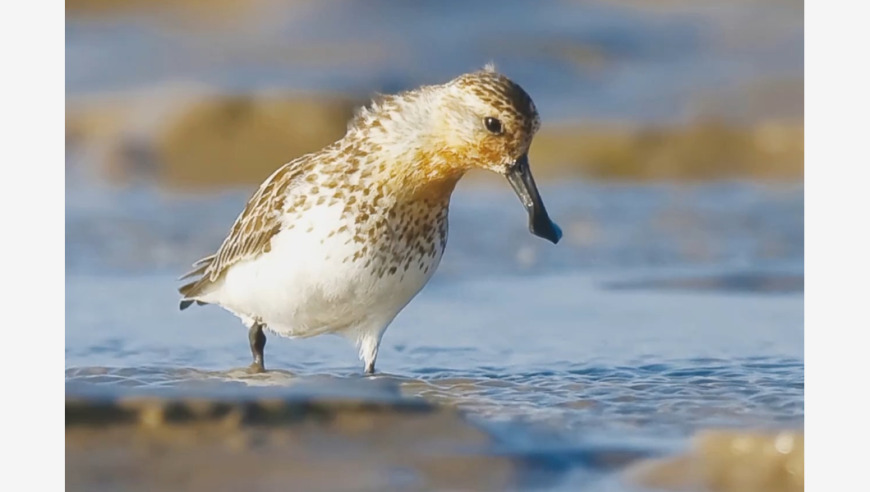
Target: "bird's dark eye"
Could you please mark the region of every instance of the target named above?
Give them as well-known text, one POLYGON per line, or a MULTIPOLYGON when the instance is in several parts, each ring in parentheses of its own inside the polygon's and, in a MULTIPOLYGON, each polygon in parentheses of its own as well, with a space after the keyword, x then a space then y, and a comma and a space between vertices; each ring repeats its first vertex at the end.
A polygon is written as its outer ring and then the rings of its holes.
POLYGON ((484 120, 485 128, 490 132, 497 135, 502 133, 503 129, 502 124, 499 119, 492 117, 486 117, 484 120))

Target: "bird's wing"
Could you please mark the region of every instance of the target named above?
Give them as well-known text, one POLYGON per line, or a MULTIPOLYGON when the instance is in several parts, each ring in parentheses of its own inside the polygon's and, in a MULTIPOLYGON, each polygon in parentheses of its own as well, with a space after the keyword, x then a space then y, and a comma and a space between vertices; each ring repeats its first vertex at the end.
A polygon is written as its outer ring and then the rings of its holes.
POLYGON ((278 233, 282 226, 281 218, 285 212, 285 203, 292 199, 293 188, 310 169, 311 153, 286 164, 274 172, 259 188, 248 201, 242 213, 238 216, 229 233, 216 253, 201 259, 193 264, 193 269, 178 280, 199 276, 199 278, 178 288, 183 297, 181 304, 182 310, 188 306, 212 284, 221 278, 229 267, 243 260, 255 257, 262 253, 270 251, 272 237, 278 233))

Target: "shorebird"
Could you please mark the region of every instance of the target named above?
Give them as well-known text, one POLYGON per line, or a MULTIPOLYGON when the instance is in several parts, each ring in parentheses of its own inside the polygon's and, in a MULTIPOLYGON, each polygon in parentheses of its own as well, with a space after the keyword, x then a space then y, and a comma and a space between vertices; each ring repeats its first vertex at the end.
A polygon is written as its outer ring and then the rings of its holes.
POLYGON ((194 262, 192 270, 180 278, 196 278, 180 288, 182 310, 193 304, 217 304, 239 317, 248 330, 253 372, 264 372, 265 330, 291 339, 330 333, 342 335, 355 343, 366 374, 373 373, 381 339, 388 325, 433 276, 447 243, 449 201, 457 181, 471 168, 480 168, 505 176, 527 210, 530 233, 557 244, 563 233, 549 217, 529 168, 528 149, 541 121, 532 99, 521 87, 490 66, 457 77, 443 84, 426 86, 400 94, 380 96, 354 114, 344 137, 319 151, 302 156, 278 168, 251 197, 216 253, 194 262))

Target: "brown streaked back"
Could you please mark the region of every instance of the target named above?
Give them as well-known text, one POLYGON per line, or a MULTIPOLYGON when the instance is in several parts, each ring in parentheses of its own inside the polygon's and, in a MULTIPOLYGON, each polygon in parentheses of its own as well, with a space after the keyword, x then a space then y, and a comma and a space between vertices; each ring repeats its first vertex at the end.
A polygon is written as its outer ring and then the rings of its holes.
POLYGON ((190 305, 192 299, 204 293, 210 285, 219 280, 229 267, 245 259, 270 251, 272 238, 280 231, 282 216, 285 212, 285 203, 288 198, 288 192, 293 184, 311 170, 311 164, 314 154, 308 154, 284 165, 265 181, 248 201, 243 211, 237 218, 231 229, 229 234, 215 254, 202 258, 193 264, 194 269, 179 278, 184 279, 200 275, 200 278, 182 286, 178 289, 184 298, 181 304, 181 310, 190 305))

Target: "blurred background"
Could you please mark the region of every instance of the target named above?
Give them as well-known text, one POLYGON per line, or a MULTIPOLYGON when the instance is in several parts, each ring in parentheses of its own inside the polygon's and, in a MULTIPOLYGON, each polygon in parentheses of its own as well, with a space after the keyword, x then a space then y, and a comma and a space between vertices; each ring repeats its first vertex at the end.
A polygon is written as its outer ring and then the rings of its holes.
MULTIPOLYGON (((532 167, 539 181, 583 186, 596 183, 670 183, 685 191, 700 182, 802 183, 803 167, 803 4, 787 0, 695 1, 569 0, 481 2, 321 1, 144 1, 72 0, 66 3, 67 188, 74 203, 80 189, 89 200, 98 189, 159 189, 179 195, 239 190, 249 194, 273 169, 303 153, 316 150, 342 136, 353 110, 377 92, 393 92, 444 81, 492 61, 533 95, 544 123, 531 148, 532 167)), ((218 220, 221 227, 190 251, 179 252, 178 259, 198 257, 221 238, 240 203, 233 203, 225 213, 191 214, 192 221, 218 220)), ((602 225, 590 215, 595 209, 589 204, 573 215, 575 246, 591 242, 602 225)), ((91 260, 103 263, 126 251, 130 263, 151 236, 121 249, 108 242, 91 260)), ((472 173, 465 181, 502 186, 494 176, 472 173)), ((67 251, 67 268, 77 268, 88 252, 67 251)), ((151 260, 174 268, 175 250, 151 260)), ((687 221, 694 205, 663 222, 687 221)), ((797 248, 800 244, 765 244, 766 249, 797 248)), ((803 232, 795 229, 787 240, 794 242, 803 232)), ((160 245, 174 250, 187 244, 160 245)))
POLYGON ((537 172, 542 176, 632 180, 741 178, 801 180, 803 165, 803 3, 788 0, 738 1, 644 0, 459 2, 345 1, 263 1, 221 0, 143 1, 74 0, 67 2, 67 53, 68 141, 72 149, 87 148, 93 152, 85 164, 100 177, 121 183, 143 178, 165 186, 189 188, 259 182, 279 164, 341 137, 352 110, 375 92, 393 92, 444 81, 492 61, 533 95, 545 123, 532 151, 537 172))
MULTIPOLYGON (((803 3, 791 0, 505 0, 496 2, 368 0, 67 0, 66 5, 66 360, 68 389, 117 387, 168 388, 249 363, 245 334, 232 316, 210 306, 178 314, 175 278, 195 260, 215 251, 254 188, 279 165, 342 137, 352 112, 376 93, 390 93, 448 80, 492 62, 533 96, 544 123, 530 150, 531 166, 551 215, 563 228, 566 238, 555 247, 528 234, 524 210, 500 177, 473 172, 460 183, 451 206, 451 240, 437 275, 387 332, 379 360, 381 371, 402 375, 401 394, 459 407, 488 422, 511 422, 507 430, 492 431, 525 451, 566 460, 575 486, 592 475, 608 481, 613 467, 596 465, 601 442, 662 449, 706 428, 799 429, 803 420, 803 3), (588 445, 590 427, 604 440, 588 445), (539 435, 517 421, 545 427, 539 435), (593 454, 576 453, 578 442, 593 454)), ((340 340, 272 340, 269 346, 272 368, 342 377, 359 372, 353 349, 340 340)), ((428 483, 471 488, 468 482, 439 482, 446 474, 426 475, 428 483)), ((778 475, 777 490, 793 490, 793 473, 778 475)), ((732 444, 727 436, 709 445, 725 454, 732 444)), ((235 395, 236 386, 219 384, 218 392, 235 395)), ((680 472, 655 477, 680 481, 680 472)))

